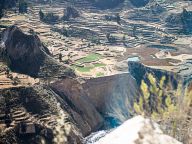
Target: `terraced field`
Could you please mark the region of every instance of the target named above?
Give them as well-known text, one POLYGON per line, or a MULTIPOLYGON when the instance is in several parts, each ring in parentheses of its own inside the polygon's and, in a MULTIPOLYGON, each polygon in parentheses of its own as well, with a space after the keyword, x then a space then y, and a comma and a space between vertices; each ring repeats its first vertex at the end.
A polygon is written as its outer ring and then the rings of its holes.
POLYGON ((80 12, 80 17, 73 18, 68 21, 59 22, 53 25, 47 24, 39 20, 39 11, 41 10, 46 13, 51 12, 61 17, 63 16, 63 11, 69 6, 71 6, 71 2, 67 0, 63 1, 58 1, 52 4, 41 4, 33 2, 33 4, 30 8, 28 14, 20 15, 11 11, 8 12, 6 17, 2 19, 1 23, 5 25, 15 24, 27 32, 32 29, 38 34, 43 42, 49 49, 54 57, 60 62, 65 63, 75 69, 78 75, 84 77, 96 77, 102 73, 102 76, 115 74, 127 71, 127 65, 123 64, 127 62, 128 58, 136 56, 140 57, 141 62, 147 65, 163 68, 164 65, 171 66, 173 61, 171 58, 167 59, 166 58, 162 59, 155 57, 155 54, 160 51, 169 51, 171 55, 177 55, 185 53, 192 54, 191 45, 191 41, 187 40, 187 36, 181 35, 176 35, 170 27, 166 27, 165 18, 161 15, 168 15, 173 12, 178 12, 183 10, 181 9, 175 9, 181 4, 190 10, 190 2, 175 2, 171 4, 165 3, 162 1, 158 1, 158 5, 153 3, 143 8, 135 8, 131 7, 129 2, 126 2, 115 9, 111 10, 100 10, 92 6, 89 2, 78 0, 75 1, 72 6, 80 12), (113 20, 107 20, 105 16, 114 16, 118 13, 121 19, 120 24, 113 20), (64 28, 70 32, 70 36, 67 37, 59 32, 64 28), (110 42, 107 37, 108 33, 116 41, 110 42), (58 56, 62 56, 61 60, 58 56))

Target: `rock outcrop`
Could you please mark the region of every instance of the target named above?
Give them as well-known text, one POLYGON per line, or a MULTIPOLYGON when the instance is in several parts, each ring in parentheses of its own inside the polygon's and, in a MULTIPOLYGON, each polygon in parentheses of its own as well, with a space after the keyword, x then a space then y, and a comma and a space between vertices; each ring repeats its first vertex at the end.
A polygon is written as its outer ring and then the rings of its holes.
POLYGON ((179 142, 173 138, 164 134, 163 133, 160 129, 158 125, 152 121, 148 119, 146 119, 141 116, 137 116, 133 118, 129 120, 128 120, 120 126, 114 130, 110 133, 105 136, 95 143, 96 144, 182 144, 179 142))
POLYGON ((4 54, 7 58, 9 62, 8 63, 11 69, 12 69, 19 72, 35 76, 39 71, 41 65, 43 65, 43 61, 45 60, 46 54, 50 54, 48 49, 42 45, 39 38, 35 35, 28 35, 23 33, 19 28, 15 26, 11 26, 3 32, 2 37, 2 42, 4 46, 2 49, 2 50, 4 54))
POLYGON ((139 62, 137 62, 129 61, 128 64, 128 68, 130 73, 135 79, 139 87, 141 85, 141 81, 146 79, 147 78, 147 74, 151 73, 152 74, 158 79, 156 80, 160 80, 164 75, 166 78, 166 82, 167 82, 171 83, 174 88, 176 88, 176 87, 178 83, 178 82, 183 80, 181 76, 180 76, 176 73, 169 71, 159 69, 151 68, 150 66, 146 66, 143 64, 139 62))
POLYGON ((75 74, 68 67, 60 64, 55 60, 51 57, 51 55, 49 51, 41 42, 37 35, 29 35, 22 32, 19 28, 15 26, 12 26, 4 30, 2 34, 2 38, 0 50, 2 54, 2 55, 11 69, 12 70, 16 72, 26 74, 35 77, 42 77, 40 76, 47 77, 52 77, 57 75, 68 75, 72 76, 75 74), (52 65, 52 68, 48 66, 52 65))

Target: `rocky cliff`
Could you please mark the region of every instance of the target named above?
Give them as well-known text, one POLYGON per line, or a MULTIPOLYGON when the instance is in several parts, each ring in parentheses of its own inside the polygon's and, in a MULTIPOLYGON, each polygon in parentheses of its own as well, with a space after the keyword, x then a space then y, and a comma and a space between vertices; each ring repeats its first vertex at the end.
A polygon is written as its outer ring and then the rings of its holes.
POLYGON ((83 88, 87 91, 88 95, 88 96, 94 104, 97 109, 100 113, 105 116, 107 122, 109 122, 112 127, 116 126, 120 124, 132 116, 132 105, 134 101, 134 99, 139 93, 138 88, 136 82, 131 76, 131 75, 127 73, 126 73, 114 75, 98 78, 89 79, 84 83, 83 84, 83 88))
MULTIPOLYGON (((94 131, 98 129, 102 126, 106 127, 115 127, 123 122, 128 118, 132 117, 132 106, 135 96, 139 94, 138 90, 137 85, 135 81, 129 74, 125 73, 125 74, 114 75, 105 77, 88 79, 81 80, 75 79, 70 79, 66 78, 60 81, 55 82, 51 85, 52 89, 70 104, 72 109, 76 111, 88 125, 90 128, 90 130, 83 129, 84 132, 88 133, 89 131, 94 131)), ((78 120, 79 117, 73 118, 77 119, 75 121, 81 125, 82 121, 78 120)))
POLYGON ((182 77, 178 74, 173 72, 159 69, 152 68, 149 66, 147 66, 139 62, 135 62, 132 61, 128 62, 128 68, 130 73, 135 79, 139 87, 141 85, 141 81, 146 79, 148 74, 150 73, 154 75, 157 79, 158 80, 160 80, 164 75, 166 78, 166 83, 171 83, 174 88, 176 88, 179 81, 183 81, 182 77))
POLYGON ((101 117, 101 115, 96 109, 87 96, 87 94, 83 88, 81 84, 78 80, 69 78, 65 78, 65 79, 56 82, 51 85, 52 89, 59 95, 61 96, 64 101, 68 103, 70 107, 69 112, 72 116, 75 121, 81 130, 84 136, 89 134, 93 131, 95 131, 102 127, 104 122, 102 115, 101 117))
POLYGON ((3 31, 1 39, 1 48, 0 46, 1 55, 3 56, 10 68, 12 70, 16 72, 26 74, 35 77, 58 77, 67 75, 74 76, 74 74, 70 68, 64 65, 59 64, 57 61, 52 58, 50 53, 48 49, 43 45, 37 35, 32 35, 23 33, 19 28, 15 26, 12 26, 3 31))

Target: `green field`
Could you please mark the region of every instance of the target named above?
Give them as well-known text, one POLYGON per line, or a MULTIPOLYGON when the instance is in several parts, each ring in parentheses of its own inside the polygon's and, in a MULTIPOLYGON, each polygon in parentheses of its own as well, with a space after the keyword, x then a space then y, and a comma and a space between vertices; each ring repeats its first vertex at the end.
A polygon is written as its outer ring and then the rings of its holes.
POLYGON ((93 69, 97 67, 102 67, 107 66, 105 64, 101 63, 95 63, 97 64, 93 64, 93 66, 81 67, 76 66, 72 66, 73 68, 74 69, 75 69, 80 72, 89 72, 93 69))
POLYGON ((104 76, 104 73, 100 72, 96 74, 97 77, 101 77, 104 76))
POLYGON ((95 54, 90 54, 85 57, 81 58, 82 59, 77 60, 77 63, 86 63, 95 61, 99 60, 102 56, 99 54, 93 53, 95 54))

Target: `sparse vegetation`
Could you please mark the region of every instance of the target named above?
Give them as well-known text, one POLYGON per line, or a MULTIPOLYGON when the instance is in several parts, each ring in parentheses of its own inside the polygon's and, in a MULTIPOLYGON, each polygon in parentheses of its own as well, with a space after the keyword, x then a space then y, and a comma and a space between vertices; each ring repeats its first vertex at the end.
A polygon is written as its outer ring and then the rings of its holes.
POLYGON ((109 33, 107 33, 106 37, 109 43, 115 43, 116 42, 116 38, 109 33))
POLYGON ((96 74, 97 77, 101 77, 104 76, 104 73, 100 72, 96 74))
POLYGON ((118 13, 114 15, 105 15, 105 20, 110 21, 114 21, 118 23, 119 24, 120 24, 121 18, 119 14, 118 13))
POLYGON ((192 120, 189 120, 189 114, 191 110, 192 100, 192 92, 187 89, 187 87, 184 91, 183 88, 182 84, 178 84, 178 86, 176 90, 169 86, 165 83, 166 79, 165 77, 162 77, 160 81, 157 80, 152 74, 148 74, 148 78, 146 81, 142 80, 141 85, 141 89, 142 95, 138 98, 134 104, 134 108, 137 113, 140 114, 144 115, 151 118, 156 121, 159 122, 163 129, 170 135, 178 139, 179 140, 184 142, 189 135, 188 130, 191 126, 192 120))

